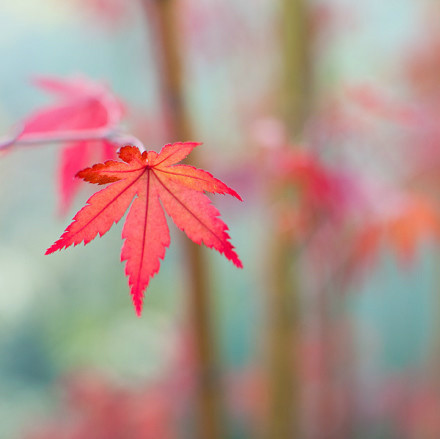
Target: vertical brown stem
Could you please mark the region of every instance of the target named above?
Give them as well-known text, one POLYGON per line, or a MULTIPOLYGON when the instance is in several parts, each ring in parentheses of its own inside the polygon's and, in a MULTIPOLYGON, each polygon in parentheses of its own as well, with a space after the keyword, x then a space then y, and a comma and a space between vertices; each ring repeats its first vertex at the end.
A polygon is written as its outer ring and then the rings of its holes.
POLYGON ((310 111, 311 103, 311 72, 309 18, 305 0, 280 0, 281 4, 281 39, 282 71, 280 97, 282 118, 290 135, 294 140, 302 135, 305 123, 310 111))
POLYGON ((179 28, 175 17, 176 11, 176 4, 175 0, 142 0, 147 17, 153 32, 153 40, 156 45, 156 55, 158 59, 160 80, 161 93, 163 100, 163 108, 166 126, 167 136, 172 141, 180 141, 191 140, 192 135, 192 131, 185 106, 183 92, 183 79, 182 56, 178 42, 178 34, 179 28))
MULTIPOLYGON (((193 327, 196 383, 196 430, 195 437, 202 439, 224 439, 221 429, 221 398, 216 353, 216 344, 211 323, 207 273, 200 246, 186 239, 190 285, 190 316, 193 327)), ((157 45, 157 54, 159 58, 162 93, 164 99, 167 136, 170 141, 185 141, 192 140, 192 133, 185 105, 183 93, 182 55, 178 43, 178 24, 176 18, 176 2, 172 0, 142 0, 147 14, 148 19, 154 30, 154 40, 157 45)), ((192 157, 194 161, 194 152, 192 157)))
POLYGON ((354 380, 354 348, 352 336, 352 329, 344 305, 345 301, 343 271, 336 271, 328 281, 327 285, 319 293, 316 313, 319 326, 320 363, 322 370, 322 374, 316 395, 317 403, 315 427, 312 437, 314 439, 344 438, 353 437, 354 432, 355 404, 355 394, 356 388, 354 380))
MULTIPOLYGON (((300 434, 300 411, 299 354, 300 346, 299 311, 299 287, 295 274, 297 257, 288 237, 278 227, 275 222, 273 236, 271 283, 272 287, 269 293, 269 396, 269 409, 266 439, 278 439, 297 438, 300 434)), ((305 0, 280 0, 281 12, 280 18, 282 67, 282 76, 280 84, 280 113, 291 138, 296 141, 302 134, 308 113, 310 95, 309 86, 309 49, 308 20, 305 0)), ((279 204, 283 210, 288 200, 281 199, 279 204)))
POLYGON ((291 248, 287 245, 288 237, 279 232, 274 235, 272 251, 273 259, 272 258, 271 287, 268 303, 269 309, 269 397, 268 428, 266 439, 273 439, 296 438, 299 430, 298 423, 298 369, 297 365, 298 359, 297 353, 299 344, 297 340, 299 336, 298 329, 297 293, 291 277, 292 271, 292 255, 291 248))
POLYGON ((191 308, 192 312, 190 316, 192 321, 195 341, 196 385, 197 433, 197 437, 201 439, 209 438, 216 439, 225 439, 221 422, 221 391, 214 339, 209 312, 209 300, 207 292, 207 276, 202 274, 206 272, 199 246, 189 241, 187 251, 190 263, 190 277, 192 281, 191 308))

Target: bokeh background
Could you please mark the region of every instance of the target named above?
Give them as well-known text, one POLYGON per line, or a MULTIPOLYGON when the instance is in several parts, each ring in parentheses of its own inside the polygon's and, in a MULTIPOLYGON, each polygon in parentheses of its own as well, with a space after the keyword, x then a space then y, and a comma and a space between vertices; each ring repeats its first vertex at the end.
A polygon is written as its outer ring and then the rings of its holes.
MULTIPOLYGON (((283 49, 284 3, 280 0, 176 0, 177 34, 184 67, 184 96, 195 139, 203 143, 197 161, 240 193, 245 203, 221 196, 212 198, 230 229, 231 239, 245 266, 241 271, 217 253, 203 249, 210 285, 210 317, 218 360, 224 438, 284 438, 277 427, 290 418, 288 438, 434 439, 440 437, 439 338, 439 202, 440 136, 437 111, 440 107, 440 11, 435 2, 404 0, 311 0, 307 2, 305 41, 307 88, 303 127, 292 133, 280 102, 289 97, 284 71, 289 52, 283 49), (271 357, 277 334, 273 322, 279 320, 272 300, 280 278, 287 282, 293 314, 287 329, 294 335, 280 342, 292 364, 280 369, 291 398, 277 394, 271 357), (273 246, 281 238, 283 249, 273 246)), ((57 214, 59 144, 16 146, 0 156, 0 437, 5 439, 64 438, 194 438, 197 430, 196 385, 192 332, 185 236, 172 225, 170 246, 160 272, 148 287, 142 318, 135 317, 120 255, 122 222, 95 242, 46 257, 43 252, 55 241, 95 188, 83 186, 67 216, 57 214)), ((169 141, 163 119, 158 48, 154 25, 142 0, 20 0, 0 3, 0 133, 6 137, 33 111, 52 101, 32 85, 30 79, 37 74, 65 78, 79 74, 108 85, 126 105, 125 131, 136 135, 148 149, 158 150, 169 141)))

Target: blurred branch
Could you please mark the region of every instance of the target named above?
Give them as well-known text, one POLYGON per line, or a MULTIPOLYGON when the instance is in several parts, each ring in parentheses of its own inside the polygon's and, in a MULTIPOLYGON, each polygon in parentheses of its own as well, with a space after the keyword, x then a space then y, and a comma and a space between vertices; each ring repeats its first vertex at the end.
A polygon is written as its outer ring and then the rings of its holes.
POLYGON ((9 148, 14 145, 29 145, 53 143, 60 143, 82 141, 92 140, 111 139, 112 135, 116 132, 113 128, 105 127, 103 128, 84 130, 72 130, 49 133, 45 132, 28 134, 23 138, 19 138, 22 134, 24 128, 18 129, 16 134, 4 140, 0 141, 0 150, 4 150, 9 148))
POLYGON ((309 19, 306 0, 280 0, 281 12, 280 18, 281 40, 282 72, 280 86, 280 96, 281 112, 287 131, 294 140, 302 135, 306 121, 309 115, 311 107, 311 72, 311 64, 309 19))
POLYGON ((6 150, 14 146, 23 146, 43 144, 54 143, 78 142, 98 140, 106 140, 120 145, 124 145, 128 144, 136 146, 141 151, 145 151, 145 147, 139 139, 133 135, 127 134, 113 128, 104 128, 85 130, 77 130, 65 131, 54 133, 40 133, 26 134, 26 137, 20 138, 23 130, 22 129, 15 135, 0 141, 0 151, 6 150))
MULTIPOLYGON (((273 244, 271 254, 271 286, 268 291, 269 311, 269 366, 269 415, 266 435, 267 439, 282 439, 299 437, 300 429, 299 401, 300 397, 299 381, 300 377, 299 362, 300 339, 299 314, 299 287, 295 272, 297 264, 297 249, 292 249, 291 241, 284 231, 280 229, 276 219, 273 227, 273 244)), ((281 116, 291 139, 295 141, 301 137, 309 114, 310 102, 310 74, 308 18, 306 0, 280 0, 280 15, 282 70, 279 94, 281 116)), ((282 199, 280 209, 292 200, 282 199)))
MULTIPOLYGON (((207 277, 207 269, 203 259, 201 247, 189 240, 185 240, 189 271, 190 284, 190 316, 193 332, 195 348, 196 378, 196 419, 197 437, 201 439, 224 439, 221 420, 221 397, 215 337, 213 331, 209 306, 209 281, 207 277)), ((168 138, 174 141, 186 141, 192 139, 192 133, 184 100, 183 93, 182 53, 178 44, 178 26, 176 18, 176 2, 172 0, 142 0, 147 17, 154 30, 154 40, 157 44, 156 50, 159 60, 162 94, 164 101, 164 113, 168 138)), ((192 159, 198 161, 192 153, 192 159)))

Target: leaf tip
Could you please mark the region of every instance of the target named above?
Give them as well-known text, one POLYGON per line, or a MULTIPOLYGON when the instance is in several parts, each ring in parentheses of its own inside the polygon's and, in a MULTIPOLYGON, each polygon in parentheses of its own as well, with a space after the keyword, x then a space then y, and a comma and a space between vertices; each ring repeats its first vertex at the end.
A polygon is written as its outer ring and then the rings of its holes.
POLYGON ((137 290, 133 290, 131 291, 132 299, 133 303, 137 317, 140 318, 142 313, 143 303, 143 294, 137 290))
POLYGON ((234 265, 238 268, 243 269, 243 264, 241 260, 237 258, 237 259, 233 261, 234 265))
POLYGON ((51 254, 61 249, 62 247, 57 244, 59 243, 56 242, 46 250, 44 254, 47 255, 51 254))
POLYGON ((230 195, 234 196, 236 198, 240 201, 243 202, 243 200, 241 196, 235 191, 231 189, 230 195))
POLYGON ((142 300, 136 300, 134 297, 133 299, 134 306, 135 308, 136 315, 139 319, 141 317, 142 313, 142 300))

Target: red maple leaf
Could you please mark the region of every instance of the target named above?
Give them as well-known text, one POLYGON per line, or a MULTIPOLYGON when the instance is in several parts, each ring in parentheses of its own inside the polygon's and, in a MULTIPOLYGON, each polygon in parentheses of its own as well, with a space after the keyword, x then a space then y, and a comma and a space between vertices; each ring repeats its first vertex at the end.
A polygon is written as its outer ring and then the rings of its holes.
POLYGON ((91 183, 102 184, 112 183, 107 187, 96 193, 87 201, 87 205, 78 212, 59 240, 47 250, 46 254, 83 242, 87 244, 98 235, 103 236, 115 222, 119 221, 133 201, 122 232, 122 237, 125 241, 121 253, 121 261, 127 260, 125 272, 128 277, 136 313, 140 316, 142 308, 143 293, 152 277, 159 271, 160 263, 170 242, 169 232, 162 205, 178 227, 186 233, 189 238, 198 244, 202 243, 222 253, 240 269, 242 264, 229 241, 228 229, 225 223, 219 219, 219 213, 204 192, 230 194, 241 200, 240 196, 233 190, 207 172, 187 165, 176 164, 187 156, 199 143, 176 143, 165 145, 159 154, 153 151, 141 153, 137 147, 125 146, 119 151, 119 157, 122 161, 108 161, 80 171, 77 176, 91 183))
POLYGON ((49 141, 55 140, 67 142, 61 152, 59 185, 60 191, 60 211, 63 213, 67 211, 78 188, 78 183, 74 179, 76 172, 91 164, 90 158, 94 156, 98 160, 107 160, 115 157, 116 146, 105 138, 120 122, 123 112, 122 104, 101 84, 93 82, 84 78, 72 78, 63 80, 49 77, 41 77, 33 81, 40 88, 57 96, 57 100, 54 104, 41 108, 28 117, 24 122, 22 131, 17 138, 17 142, 49 141))

